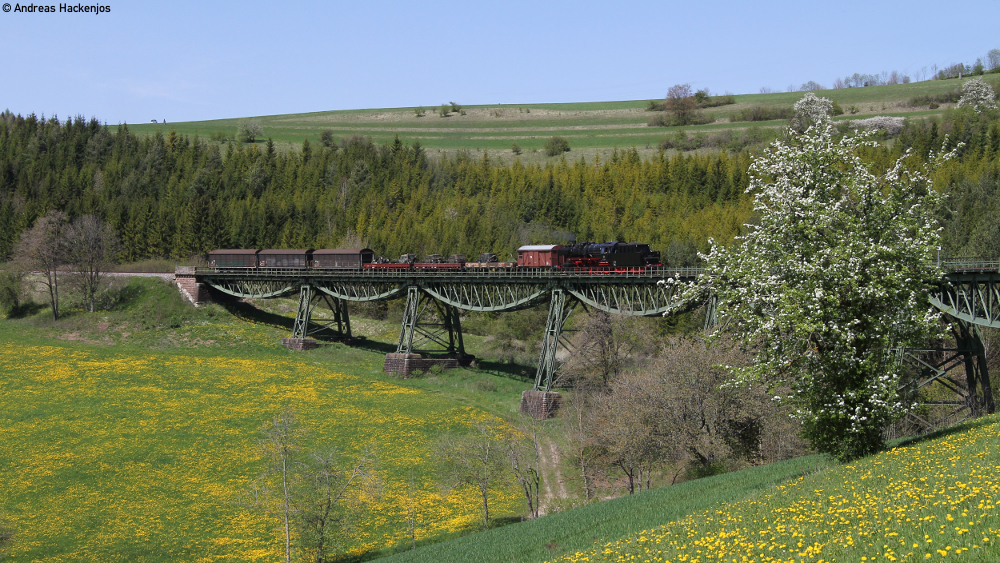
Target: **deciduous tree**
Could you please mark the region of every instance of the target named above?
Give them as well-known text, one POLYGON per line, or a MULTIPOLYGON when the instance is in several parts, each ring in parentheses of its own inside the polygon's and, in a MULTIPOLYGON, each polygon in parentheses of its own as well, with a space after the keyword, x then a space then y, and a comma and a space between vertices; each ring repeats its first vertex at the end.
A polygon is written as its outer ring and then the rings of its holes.
POLYGON ((440 465, 441 474, 443 483, 448 486, 467 484, 476 487, 482 501, 484 528, 489 526, 489 506, 490 490, 506 475, 506 459, 505 444, 509 441, 508 430, 501 420, 480 420, 472 423, 468 433, 442 435, 433 446, 435 457, 440 465))
POLYGON ((926 302, 927 292, 940 273, 929 259, 938 245, 939 231, 934 214, 943 199, 930 183, 930 164, 922 169, 908 169, 905 155, 885 170, 860 158, 859 153, 876 144, 864 134, 834 140, 834 128, 823 118, 814 127, 803 134, 791 133, 789 141, 777 141, 751 167, 751 187, 759 220, 729 248, 715 245, 705 261, 710 273, 704 278, 720 296, 720 317, 730 318, 729 328, 755 357, 751 365, 733 370, 744 380, 789 386, 790 392, 780 399, 793 402, 812 446, 843 460, 869 454, 883 447, 882 432, 887 424, 910 408, 897 392, 903 371, 890 352, 891 348, 919 346, 938 331, 938 315, 926 302))
POLYGON ((956 107, 962 107, 971 106, 976 113, 997 108, 994 91, 991 85, 987 83, 984 79, 977 77, 966 82, 962 87, 962 95, 956 107))
POLYGON ((51 211, 36 220, 35 224, 22 234, 15 251, 15 256, 26 268, 40 272, 44 276, 42 283, 48 291, 53 320, 57 320, 59 316, 59 305, 58 268, 64 264, 66 255, 65 233, 67 226, 67 216, 59 211, 51 211))
POLYGON ((73 280, 82 293, 84 303, 89 312, 94 312, 96 296, 102 279, 114 262, 121 246, 118 236, 112 227, 95 215, 84 215, 73 221, 66 230, 66 262, 74 268, 73 280))

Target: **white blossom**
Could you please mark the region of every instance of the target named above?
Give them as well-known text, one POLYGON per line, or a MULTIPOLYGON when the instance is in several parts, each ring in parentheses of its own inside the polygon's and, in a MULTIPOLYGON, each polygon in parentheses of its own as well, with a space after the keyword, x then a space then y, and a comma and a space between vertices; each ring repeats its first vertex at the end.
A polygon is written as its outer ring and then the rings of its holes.
POLYGON ((855 129, 885 130, 891 135, 896 135, 900 133, 904 126, 905 118, 901 117, 883 116, 877 116, 870 118, 850 121, 850 127, 855 129))
POLYGON ((956 107, 972 106, 973 110, 978 113, 990 109, 997 109, 994 90, 987 82, 980 77, 977 77, 966 82, 962 87, 962 95, 956 107))
MULTIPOLYGON (((914 171, 905 167, 906 154, 885 171, 861 159, 859 148, 877 146, 868 131, 835 141, 830 120, 820 118, 817 125, 800 134, 792 131, 789 141, 777 141, 751 165, 750 188, 759 219, 728 248, 714 244, 705 259, 708 271, 701 281, 701 288, 710 285, 720 298, 718 315, 729 319, 728 328, 757 355, 752 366, 735 370, 739 378, 792 388, 788 400, 794 403, 808 436, 817 448, 846 459, 867 453, 881 444, 881 429, 908 408, 898 393, 902 368, 890 348, 922 345, 929 336, 938 334, 937 315, 926 302, 927 287, 941 274, 928 259, 936 249, 941 234, 933 215, 942 198, 934 189, 929 175, 930 165, 914 171)), ((822 107, 815 100, 802 107, 822 107)))

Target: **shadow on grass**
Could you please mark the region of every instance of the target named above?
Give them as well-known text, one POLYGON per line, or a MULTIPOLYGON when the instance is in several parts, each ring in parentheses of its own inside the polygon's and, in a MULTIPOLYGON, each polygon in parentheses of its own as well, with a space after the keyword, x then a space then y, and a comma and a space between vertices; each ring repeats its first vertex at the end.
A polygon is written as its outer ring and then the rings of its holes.
MULTIPOLYGON (((244 321, 256 323, 291 332, 294 324, 294 319, 262 310, 251 304, 233 296, 216 292, 212 299, 234 316, 244 321)), ((395 353, 397 344, 365 339, 362 335, 345 341, 342 335, 337 331, 324 327, 309 336, 321 341, 332 342, 342 341, 355 348, 381 354, 395 353)), ((499 361, 477 360, 478 371, 521 382, 532 382, 537 367, 499 361)), ((444 354, 439 352, 423 353, 425 357, 434 357, 444 354)))
POLYGON ((17 319, 29 317, 36 315, 43 310, 48 308, 48 305, 41 304, 33 302, 28 302, 19 304, 11 309, 6 318, 17 319))
POLYGON ((478 370, 494 375, 521 382, 532 382, 534 379, 536 368, 535 366, 527 366, 515 363, 511 363, 495 361, 478 360, 478 370))
POLYGON ((904 438, 894 441, 889 441, 888 448, 912 446, 924 441, 936 439, 959 433, 963 433, 986 425, 993 424, 997 421, 996 417, 987 415, 978 418, 965 421, 946 428, 941 429, 921 435, 904 438))

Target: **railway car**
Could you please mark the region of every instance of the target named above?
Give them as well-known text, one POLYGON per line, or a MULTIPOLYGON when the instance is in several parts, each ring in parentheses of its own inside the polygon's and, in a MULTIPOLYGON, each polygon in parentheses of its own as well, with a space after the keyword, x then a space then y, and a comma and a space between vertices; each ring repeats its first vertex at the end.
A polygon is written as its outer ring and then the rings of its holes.
POLYGON ((244 268, 256 268, 258 264, 257 255, 261 250, 256 249, 217 249, 208 253, 209 267, 217 269, 244 268))
POLYGON ((525 245, 517 249, 517 266, 520 268, 541 268, 558 269, 565 261, 565 254, 561 252, 564 247, 563 245, 525 245))
POLYGON ((373 250, 366 248, 360 249, 321 249, 312 251, 311 257, 312 261, 311 268, 316 269, 361 269, 366 268, 375 262, 375 256, 373 250))
POLYGON ((258 267, 263 268, 300 269, 305 269, 311 267, 311 257, 314 249, 265 249, 257 252, 258 267))

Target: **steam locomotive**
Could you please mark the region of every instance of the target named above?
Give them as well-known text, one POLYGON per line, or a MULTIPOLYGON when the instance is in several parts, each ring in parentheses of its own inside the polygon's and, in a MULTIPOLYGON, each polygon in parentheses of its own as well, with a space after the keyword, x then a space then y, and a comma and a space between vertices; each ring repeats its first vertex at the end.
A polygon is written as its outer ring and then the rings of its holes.
POLYGON ((648 244, 610 241, 603 243, 586 242, 567 245, 528 245, 518 248, 516 262, 501 262, 496 253, 483 253, 474 261, 467 261, 465 255, 453 254, 446 258, 436 254, 429 254, 419 261, 416 254, 405 254, 394 260, 376 256, 372 249, 220 249, 211 251, 208 256, 210 267, 220 271, 255 269, 366 270, 418 270, 463 271, 537 269, 560 271, 602 272, 613 271, 635 271, 661 267, 660 252, 652 250, 648 244))

